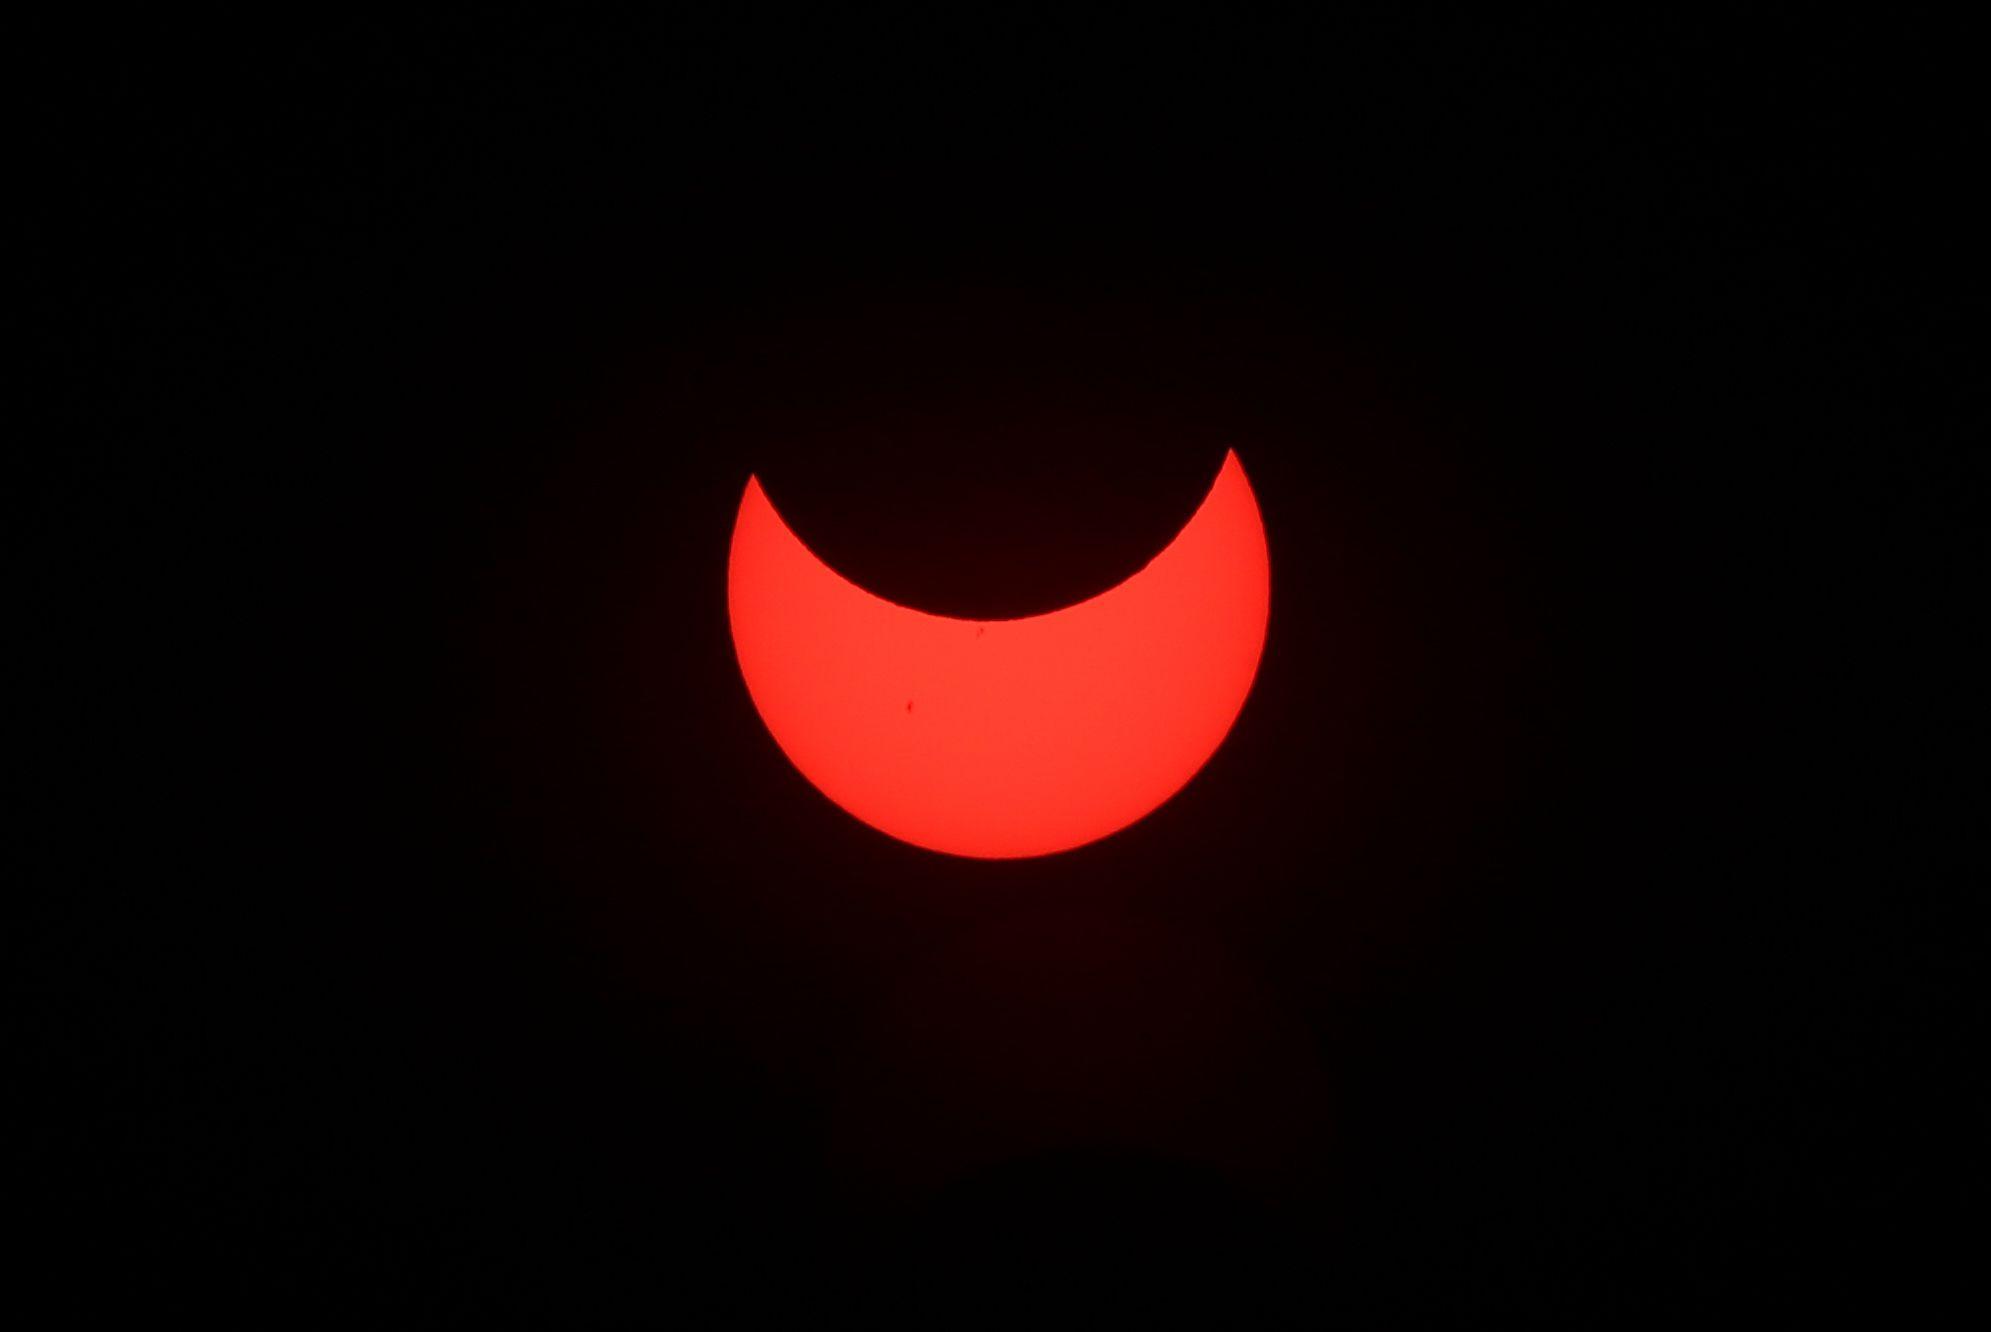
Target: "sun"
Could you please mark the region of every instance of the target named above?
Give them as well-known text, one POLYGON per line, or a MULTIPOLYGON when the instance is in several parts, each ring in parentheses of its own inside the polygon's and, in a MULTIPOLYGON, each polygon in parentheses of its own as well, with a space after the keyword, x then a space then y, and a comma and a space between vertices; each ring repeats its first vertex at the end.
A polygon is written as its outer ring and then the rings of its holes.
POLYGON ((735 525, 729 565, 729 611, 734 644, 747 689, 770 733, 798 770, 834 803, 884 833, 924 848, 970 857, 1013 858, 1063 851, 1114 833, 1155 809, 1188 782, 1223 741, 1249 694, 1263 648, 1269 612, 1269 559, 1260 512, 1242 467, 1232 451, 1191 521, 1144 569, 1108 591, 1059 610, 1021 619, 974 621, 930 614, 884 600, 846 580, 809 551, 776 512, 757 479, 749 479, 735 525))

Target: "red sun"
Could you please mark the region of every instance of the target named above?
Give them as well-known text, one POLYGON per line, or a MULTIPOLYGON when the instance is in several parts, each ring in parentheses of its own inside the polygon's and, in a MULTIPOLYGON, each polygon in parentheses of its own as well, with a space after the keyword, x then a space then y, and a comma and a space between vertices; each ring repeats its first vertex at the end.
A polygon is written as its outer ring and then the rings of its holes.
POLYGON ((880 831, 920 847, 975 858, 1027 857, 1070 849, 1113 833, 1154 810, 1183 786, 1221 744, 1248 695, 1264 643, 1269 607, 1269 564, 1260 513, 1240 463, 1232 452, 1196 513, 1175 539, 1140 572, 1097 596, 1053 612, 1019 619, 975 621, 928 614, 886 601, 845 580, 802 545, 751 477, 738 512, 729 564, 729 608, 734 644, 748 691, 771 734, 797 769, 837 805, 880 831))

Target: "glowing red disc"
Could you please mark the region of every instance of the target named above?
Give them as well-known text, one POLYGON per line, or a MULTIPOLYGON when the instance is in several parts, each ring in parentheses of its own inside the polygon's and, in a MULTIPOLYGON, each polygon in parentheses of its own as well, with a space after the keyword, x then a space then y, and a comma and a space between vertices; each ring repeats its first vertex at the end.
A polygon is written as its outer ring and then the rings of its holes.
POLYGON ((883 600, 841 577, 806 548, 776 512, 756 479, 749 479, 737 518, 729 565, 729 609, 734 643, 746 685, 767 728, 796 768, 837 805, 881 831, 915 845, 963 856, 1001 858, 1039 855, 1076 847, 1115 832, 1154 810, 1183 786, 1221 744, 1248 695, 1263 646, 1269 607, 1269 565, 1261 517, 1242 467, 1232 452, 1195 515, 1171 544, 1138 573, 1104 593, 1057 611, 1021 619, 977 621, 928 614, 883 600))

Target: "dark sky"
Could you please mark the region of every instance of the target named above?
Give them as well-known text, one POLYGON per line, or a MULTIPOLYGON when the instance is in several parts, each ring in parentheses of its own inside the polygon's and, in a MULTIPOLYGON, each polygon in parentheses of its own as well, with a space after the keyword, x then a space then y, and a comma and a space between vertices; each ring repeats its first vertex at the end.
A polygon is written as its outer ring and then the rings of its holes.
POLYGON ((60 1179, 38 1230, 82 1270, 72 1300, 165 1297, 276 1318, 668 1320, 710 1300, 796 1320, 908 1306, 944 1327, 968 1313, 1302 1306, 1320 1317, 1538 1316, 1604 1324, 1636 1311, 1899 1299, 1947 1262, 1934 1124, 1956 1113, 1937 1052, 1955 970, 1936 949, 1965 880, 1937 846, 1962 805, 1946 764, 1966 516, 1982 493, 1963 452, 1984 414, 1962 358, 1974 287, 1942 246, 1958 192, 1934 39, 1802 30, 1136 25, 1120 32, 994 15, 941 32, 826 18, 572 31, 437 25, 132 32, 59 47, 62 89, 38 103, 33 291, 54 309, 28 367, 59 413, 23 526, 37 736, 23 844, 34 867, 28 1090, 59 1110, 29 1163, 60 1179), (1166 544, 1234 446, 1261 498, 1275 582, 1265 662, 1235 732, 1189 788, 1139 825, 1079 851, 1026 863, 959 862, 891 842, 828 804, 780 757, 739 682, 725 625, 725 542, 750 472, 827 562, 883 596, 958 616, 1028 615, 1108 587, 1166 544))

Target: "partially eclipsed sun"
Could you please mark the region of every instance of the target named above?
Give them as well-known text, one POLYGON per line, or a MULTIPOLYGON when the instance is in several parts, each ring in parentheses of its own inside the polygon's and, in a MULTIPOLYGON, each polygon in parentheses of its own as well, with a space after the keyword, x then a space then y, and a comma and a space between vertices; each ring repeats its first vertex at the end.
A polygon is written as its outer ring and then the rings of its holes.
POLYGON ((1138 573, 1108 591, 1060 610, 1021 619, 977 621, 928 614, 883 600, 841 577, 807 549, 773 508, 757 479, 749 479, 738 513, 729 562, 729 610, 734 644, 748 690, 769 731, 796 768, 837 805, 882 832, 924 848, 970 857, 1014 858, 1067 850, 1108 835, 1140 819, 1182 788, 1224 740, 1250 691, 1264 642, 1269 608, 1269 565, 1261 517, 1242 467, 1231 452, 1197 512, 1174 540, 1138 573))

